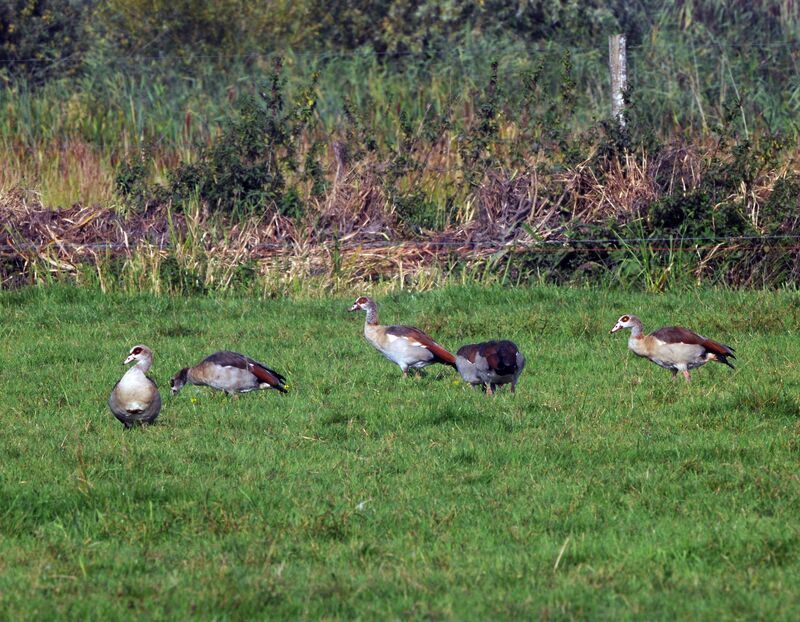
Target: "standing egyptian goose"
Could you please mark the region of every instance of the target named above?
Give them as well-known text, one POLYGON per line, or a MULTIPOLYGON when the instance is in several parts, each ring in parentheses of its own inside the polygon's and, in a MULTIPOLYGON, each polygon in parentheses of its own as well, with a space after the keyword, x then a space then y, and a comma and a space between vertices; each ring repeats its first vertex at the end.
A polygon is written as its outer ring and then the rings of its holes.
POLYGON ((378 323, 378 310, 375 301, 367 297, 359 297, 350 308, 350 313, 360 309, 366 311, 364 334, 367 340, 387 358, 395 363, 401 368, 404 377, 408 375, 408 369, 421 369, 426 366, 435 363, 440 363, 456 368, 456 357, 426 334, 417 328, 405 326, 383 326, 378 323))
POLYGON ((731 347, 711 340, 683 327, 664 327, 648 335, 644 334, 642 321, 635 315, 622 315, 609 333, 614 333, 625 328, 632 329, 628 344, 629 349, 638 356, 647 358, 656 364, 672 371, 674 378, 680 370, 687 381, 691 379, 689 370, 697 368, 712 360, 722 363, 734 369, 733 365, 727 360, 728 356, 735 359, 734 351, 731 347))
POLYGON ((464 345, 458 350, 456 358, 456 366, 463 379, 474 386, 481 385, 486 389, 487 394, 492 395, 499 385, 511 384, 511 392, 514 393, 516 384, 525 364, 525 358, 513 342, 506 340, 500 341, 489 341, 476 344, 464 345))
POLYGON ((130 351, 123 364, 128 364, 136 360, 135 365, 130 368, 115 385, 108 399, 108 404, 115 417, 128 429, 135 424, 150 424, 155 420, 161 410, 161 398, 156 385, 146 374, 153 362, 153 352, 145 345, 135 345, 130 351))
POLYGON ((220 351, 209 356, 195 366, 181 369, 170 381, 172 395, 176 395, 186 383, 210 387, 214 389, 221 390, 230 395, 261 389, 275 389, 283 393, 288 393, 284 385, 285 379, 281 374, 261 363, 240 353, 229 351, 220 351))

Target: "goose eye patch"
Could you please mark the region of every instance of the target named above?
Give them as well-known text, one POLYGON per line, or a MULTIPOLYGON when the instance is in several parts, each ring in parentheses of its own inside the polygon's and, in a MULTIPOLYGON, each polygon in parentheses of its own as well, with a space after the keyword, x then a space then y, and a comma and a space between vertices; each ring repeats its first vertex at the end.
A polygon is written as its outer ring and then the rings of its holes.
POLYGON ((623 316, 621 319, 622 322, 628 322, 630 320, 629 316, 623 316))
POLYGON ((137 347, 133 349, 132 354, 137 355, 141 353, 143 348, 137 347))

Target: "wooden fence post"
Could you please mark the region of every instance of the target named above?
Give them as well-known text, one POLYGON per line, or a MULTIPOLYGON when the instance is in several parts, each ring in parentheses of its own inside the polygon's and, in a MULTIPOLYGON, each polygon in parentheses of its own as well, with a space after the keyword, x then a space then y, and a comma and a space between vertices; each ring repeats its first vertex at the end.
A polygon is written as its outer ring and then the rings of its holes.
POLYGON ((624 94, 627 87, 627 70, 626 47, 626 36, 618 34, 609 36, 609 66, 611 81, 611 107, 612 115, 618 122, 620 129, 625 128, 624 105, 624 94))

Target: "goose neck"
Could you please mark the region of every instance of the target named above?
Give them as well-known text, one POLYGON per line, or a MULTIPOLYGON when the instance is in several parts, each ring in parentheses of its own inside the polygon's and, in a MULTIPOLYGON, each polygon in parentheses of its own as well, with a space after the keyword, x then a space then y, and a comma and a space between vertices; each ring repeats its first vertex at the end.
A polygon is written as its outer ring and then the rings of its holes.
POLYGON ((378 313, 377 306, 374 302, 370 302, 366 307, 366 324, 371 325, 378 325, 378 313))

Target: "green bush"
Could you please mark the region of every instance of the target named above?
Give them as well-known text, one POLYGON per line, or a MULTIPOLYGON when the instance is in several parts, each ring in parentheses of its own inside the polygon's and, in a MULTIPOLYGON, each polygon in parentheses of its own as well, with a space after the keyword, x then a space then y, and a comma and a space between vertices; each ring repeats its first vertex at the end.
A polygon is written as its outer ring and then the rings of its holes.
POLYGON ((0 4, 0 80, 8 82, 14 79, 24 78, 28 83, 38 84, 52 78, 73 75, 79 68, 89 43, 86 36, 87 18, 92 2, 77 2, 73 0, 6 0, 0 4))
POLYGON ((425 191, 414 191, 394 196, 394 206, 400 220, 411 233, 418 233, 424 230, 431 230, 436 229, 438 224, 437 220, 438 212, 436 206, 425 191))
POLYGON ((759 220, 765 234, 769 235, 797 233, 800 228, 800 176, 796 173, 791 173, 786 176, 777 180, 769 197, 766 201, 761 211, 759 220))
MULTIPOLYGON (((685 193, 675 192, 652 204, 649 211, 649 220, 655 231, 697 237, 737 236, 758 233, 747 213, 746 198, 751 195, 758 180, 766 173, 779 168, 781 155, 786 147, 786 142, 771 136, 754 139, 746 138, 742 139, 723 134, 719 139, 718 151, 708 161, 699 186, 685 193)), ((774 201, 769 207, 771 226, 782 221, 777 204, 794 185, 790 178, 780 190, 774 201)))
POLYGON ((116 180, 119 193, 140 207, 151 201, 170 200, 179 211, 191 200, 201 199, 212 211, 247 213, 272 208, 288 217, 299 218, 305 213, 300 191, 286 180, 288 173, 299 180, 306 178, 312 182, 312 190, 318 193, 323 182, 319 159, 319 144, 313 143, 305 157, 305 171, 300 175, 297 159, 298 142, 305 128, 314 123, 316 102, 313 84, 302 91, 299 101, 289 104, 284 99, 280 60, 277 60, 270 84, 256 94, 247 92, 239 97, 233 115, 225 121, 220 136, 209 145, 199 147, 196 161, 182 162, 168 172, 168 185, 147 184, 148 169, 145 156, 124 162, 119 166, 116 180))

